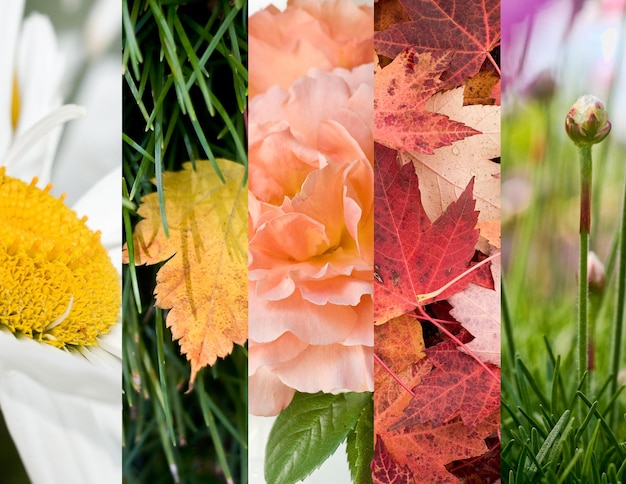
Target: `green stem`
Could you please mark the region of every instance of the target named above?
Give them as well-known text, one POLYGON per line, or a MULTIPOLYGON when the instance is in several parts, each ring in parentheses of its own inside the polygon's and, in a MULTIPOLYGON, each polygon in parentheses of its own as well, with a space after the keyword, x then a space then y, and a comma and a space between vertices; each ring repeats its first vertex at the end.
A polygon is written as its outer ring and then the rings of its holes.
MULTIPOLYGON (((591 150, 591 145, 584 145, 579 147, 581 166, 581 201, 580 224, 580 249, 579 282, 578 327, 578 372, 579 382, 582 381, 584 374, 588 369, 588 350, 587 346, 588 338, 588 299, 589 295, 588 280, 588 259, 591 210, 592 163, 591 150)), ((587 381, 582 388, 583 393, 585 393, 589 383, 587 381)))
MULTIPOLYGON (((618 375, 620 366, 624 315, 624 310, 626 295, 626 182, 623 191, 622 213, 620 223, 621 227, 619 246, 618 272, 616 302, 616 308, 611 341, 610 356, 611 379, 609 395, 613 396, 617 390, 618 384, 618 375)), ((616 404, 611 416, 611 421, 615 426, 618 416, 618 407, 616 404)))

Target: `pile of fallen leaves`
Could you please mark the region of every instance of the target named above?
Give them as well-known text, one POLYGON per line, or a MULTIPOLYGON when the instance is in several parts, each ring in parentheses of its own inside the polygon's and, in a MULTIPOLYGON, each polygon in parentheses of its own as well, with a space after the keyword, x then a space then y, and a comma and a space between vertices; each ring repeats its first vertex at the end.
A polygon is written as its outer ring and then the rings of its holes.
POLYGON ((375 7, 375 45, 378 61, 375 76, 375 346, 376 353, 374 426, 375 436, 374 482, 494 482, 499 479, 500 329, 500 203, 500 73, 495 57, 500 39, 499 0, 470 0, 460 7, 453 0, 379 0, 375 7))

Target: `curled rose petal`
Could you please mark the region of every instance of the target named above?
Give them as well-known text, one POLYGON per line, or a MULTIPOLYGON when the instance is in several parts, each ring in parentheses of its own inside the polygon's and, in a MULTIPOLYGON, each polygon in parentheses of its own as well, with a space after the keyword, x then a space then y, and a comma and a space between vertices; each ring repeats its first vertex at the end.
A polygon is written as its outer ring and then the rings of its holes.
POLYGON ((348 164, 329 159, 327 165, 310 173, 298 193, 278 206, 258 201, 250 194, 249 228, 249 312, 254 317, 249 327, 250 389, 254 388, 255 380, 262 379, 260 400, 273 403, 265 407, 250 393, 251 411, 267 416, 280 410, 288 393, 284 386, 306 392, 373 391, 371 361, 373 346, 372 316, 373 248, 373 172, 371 162, 363 157, 348 164), (274 403, 268 396, 270 385, 277 387, 270 392, 283 396, 274 403))
POLYGON ((339 344, 314 346, 304 343, 289 332, 270 344, 257 345, 253 340, 249 340, 249 350, 250 362, 265 362, 249 369, 249 410, 251 414, 268 416, 275 415, 288 405, 292 398, 295 390, 312 393, 323 391, 329 393, 338 393, 344 391, 373 391, 373 347, 361 345, 348 346, 339 344), (282 355, 277 361, 276 355, 282 355), (303 374, 308 377, 303 380, 303 374))
POLYGON ((254 375, 249 375, 248 382, 248 391, 249 413, 260 416, 274 416, 289 405, 295 393, 295 389, 284 385, 274 373, 270 367, 260 367, 254 375))
MULTIPOLYGON (((338 277, 352 276, 344 284, 360 286, 362 281, 372 280, 373 228, 372 196, 373 170, 368 160, 360 159, 349 165, 332 163, 309 175, 302 187, 302 191, 292 199, 286 199, 281 206, 265 210, 258 219, 250 218, 254 233, 249 234, 249 280, 256 281, 255 296, 273 300, 289 296, 298 285, 303 295, 307 292, 307 282, 329 282, 338 277), (275 293, 278 285, 284 289, 284 293, 275 293), (286 284, 286 278, 292 283, 286 284)), ((341 304, 355 304, 355 297, 349 294, 345 300, 334 301, 341 304)), ((370 285, 365 293, 372 293, 370 285)))
MULTIPOLYGON (((297 292, 293 295, 280 301, 268 301, 255 297, 250 299, 250 313, 255 315, 255 326, 250 328, 249 338, 260 344, 271 343, 278 339, 288 332, 311 345, 325 345, 339 343, 354 345, 373 345, 372 316, 372 300, 370 295, 363 296, 361 301, 356 306, 329 304, 317 305, 304 300, 297 292)), ((250 367, 258 364, 251 359, 250 367)), ((280 355, 276 355, 277 362, 282 356, 284 350, 280 355)))
POLYGON ((249 128, 250 190, 260 200, 279 205, 285 197, 293 197, 299 190, 307 175, 327 164, 329 158, 345 163, 364 157, 373 162, 373 102, 373 64, 367 64, 350 72, 343 69, 336 69, 331 72, 312 70, 309 77, 299 78, 287 92, 276 86, 250 102, 249 128))
POLYGON ((255 74, 250 76, 249 89, 250 99, 263 92, 273 85, 278 85, 286 89, 297 79, 306 75, 309 70, 314 67, 329 70, 335 67, 350 69, 369 62, 372 58, 373 46, 372 26, 373 22, 373 8, 369 6, 357 6, 352 2, 333 0, 321 2, 317 0, 290 0, 287 10, 281 11, 271 6, 251 16, 249 20, 249 71, 255 74))
POLYGON ((275 415, 289 404, 295 392, 318 392, 373 391, 373 83, 371 7, 357 7, 349 0, 296 0, 282 13, 271 7, 250 18, 250 77, 249 142, 249 262, 249 411, 256 415, 275 415))

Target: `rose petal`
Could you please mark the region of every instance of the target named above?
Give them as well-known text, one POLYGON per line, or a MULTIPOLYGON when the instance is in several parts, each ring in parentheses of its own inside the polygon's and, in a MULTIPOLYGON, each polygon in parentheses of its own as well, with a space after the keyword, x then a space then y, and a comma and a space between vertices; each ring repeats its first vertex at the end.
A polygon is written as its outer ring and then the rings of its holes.
POLYGON ((295 393, 294 389, 287 386, 280 381, 272 372, 269 368, 261 367, 254 374, 249 376, 248 381, 248 391, 249 413, 260 416, 274 416, 289 405, 295 393))
POLYGON ((287 332, 291 332, 300 339, 310 344, 320 345, 341 342, 352 332, 359 319, 358 310, 352 306, 327 304, 319 306, 305 300, 296 292, 289 297, 278 301, 266 301, 251 294, 249 298, 249 312, 254 318, 254 323, 249 326, 249 338, 259 342, 271 342, 287 332))

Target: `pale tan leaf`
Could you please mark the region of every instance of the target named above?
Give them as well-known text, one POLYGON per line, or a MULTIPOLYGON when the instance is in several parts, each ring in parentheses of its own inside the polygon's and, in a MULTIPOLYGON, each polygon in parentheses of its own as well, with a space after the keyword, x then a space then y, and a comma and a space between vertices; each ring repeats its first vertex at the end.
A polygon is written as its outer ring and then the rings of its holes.
POLYGON ((476 338, 466 345, 482 361, 500 366, 500 315, 501 311, 500 304, 500 272, 501 266, 499 257, 491 263, 491 269, 495 290, 491 290, 472 284, 462 291, 452 296, 448 300, 453 307, 450 314, 458 321, 476 338))
POLYGON ((436 219, 450 203, 458 198, 471 178, 475 176, 474 195, 477 203, 476 207, 480 212, 479 221, 500 219, 500 165, 490 160, 500 156, 500 106, 463 106, 463 87, 437 94, 428 101, 426 109, 445 115, 483 133, 454 142, 449 146, 438 148, 431 156, 413 152, 400 154, 404 163, 413 162, 422 187, 428 187, 422 194, 422 201, 425 210, 431 220, 436 219))

